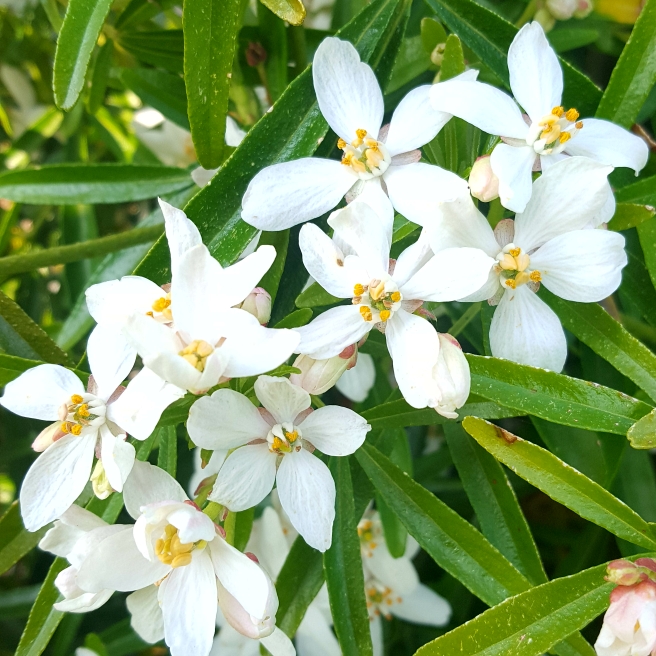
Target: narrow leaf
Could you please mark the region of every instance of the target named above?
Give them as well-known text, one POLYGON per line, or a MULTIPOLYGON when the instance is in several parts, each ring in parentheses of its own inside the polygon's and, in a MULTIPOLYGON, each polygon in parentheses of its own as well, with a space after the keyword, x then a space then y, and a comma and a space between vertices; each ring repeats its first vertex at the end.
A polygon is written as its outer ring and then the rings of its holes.
POLYGON ((261 0, 264 5, 281 19, 295 26, 303 24, 306 14, 306 10, 301 0, 261 0))
POLYGON ((159 443, 159 448, 157 466, 163 469, 175 478, 177 467, 177 434, 175 425, 170 425, 158 429, 159 443))
POLYGON ((626 230, 648 221, 656 215, 656 210, 653 206, 634 203, 618 203, 613 217, 608 226, 610 230, 619 231, 626 230))
POLYGON ((29 532, 24 528, 20 513, 19 502, 14 501, 0 519, 0 574, 4 573, 26 554, 34 548, 49 528, 47 526, 35 532, 29 532))

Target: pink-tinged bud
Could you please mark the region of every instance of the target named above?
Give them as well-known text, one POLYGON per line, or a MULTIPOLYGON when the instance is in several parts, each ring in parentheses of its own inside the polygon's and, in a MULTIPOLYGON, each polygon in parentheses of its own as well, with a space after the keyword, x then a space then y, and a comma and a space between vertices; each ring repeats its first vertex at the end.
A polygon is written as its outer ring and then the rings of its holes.
POLYGON ((244 552, 244 556, 245 554, 249 559, 258 564, 259 564, 259 560, 255 554, 251 552, 244 552))
POLYGON ((578 7, 578 0, 547 0, 546 4, 547 8, 554 18, 558 20, 568 20, 573 16, 578 7))
POLYGON ((499 180, 492 170, 489 155, 485 155, 477 159, 473 166, 468 179, 471 195, 476 198, 484 202, 489 202, 499 197, 499 180))
POLYGON ((261 325, 266 325, 271 317, 271 312, 272 304, 270 294, 262 288, 256 287, 246 298, 239 307, 249 313, 256 317, 261 325))
MULTIPOLYGON (((635 563, 637 566, 648 569, 652 572, 656 573, 656 560, 649 558, 640 558, 635 561, 635 563)), ((656 580, 656 578, 648 572, 647 573, 652 580, 656 580)))
POLYGON ((453 419, 458 417, 456 410, 464 405, 470 393, 471 377, 468 363, 457 340, 449 334, 438 334, 440 349, 437 363, 433 370, 433 377, 441 392, 442 397, 435 409, 440 415, 453 419))
POLYGON ((219 606, 227 622, 238 632, 251 639, 260 639, 269 635, 275 630, 275 618, 278 607, 278 598, 273 584, 268 577, 269 591, 262 619, 249 614, 237 600, 234 596, 229 593, 217 579, 219 606))
POLYGON ((56 422, 42 430, 32 444, 32 449, 37 452, 43 452, 56 441, 66 434, 61 429, 61 422, 56 422))
POLYGON ((607 572, 605 578, 608 581, 621 586, 631 586, 647 579, 647 574, 642 571, 635 563, 625 560, 617 560, 610 563, 607 568, 607 572))
POLYGON ((582 19, 588 16, 592 11, 594 7, 592 0, 578 0, 577 7, 576 11, 574 13, 574 17, 578 19, 582 19))
POLYGON ((316 395, 322 394, 334 386, 345 371, 353 367, 357 359, 357 349, 354 345, 348 347, 338 355, 328 359, 316 360, 306 355, 299 355, 292 365, 301 370, 301 374, 290 374, 290 381, 311 394, 316 395))
POLYGON ((644 581, 632 586, 618 586, 610 595, 610 606, 604 617, 603 625, 595 645, 598 656, 624 656, 630 654, 637 656, 649 656, 656 647, 656 584, 650 581, 644 581))

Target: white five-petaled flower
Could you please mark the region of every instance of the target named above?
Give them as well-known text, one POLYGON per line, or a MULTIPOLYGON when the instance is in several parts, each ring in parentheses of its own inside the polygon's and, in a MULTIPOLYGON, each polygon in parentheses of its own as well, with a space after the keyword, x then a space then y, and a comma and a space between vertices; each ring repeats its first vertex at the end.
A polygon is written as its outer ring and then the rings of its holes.
POLYGON ((265 245, 233 266, 223 268, 210 254, 195 226, 182 212, 160 201, 166 220, 167 235, 171 251, 172 282, 168 294, 147 279, 133 276, 94 286, 87 291, 87 300, 91 313, 101 323, 113 324, 121 332, 142 358, 144 365, 162 379, 182 389, 196 393, 205 391, 218 383, 221 377, 235 377, 255 375, 274 368, 287 359, 297 345, 299 337, 294 331, 269 329, 261 326, 257 318, 245 310, 235 308, 250 294, 275 259, 275 248, 265 245))
POLYGON ((431 626, 443 626, 448 624, 451 614, 451 607, 447 601, 428 587, 421 583, 412 561, 420 547, 413 538, 408 536, 405 552, 400 558, 393 558, 386 545, 381 522, 377 511, 368 511, 358 525, 365 578, 365 593, 369 614, 374 656, 382 656, 384 652, 382 618, 389 619, 394 616, 409 622, 431 626))
MULTIPOLYGON (((74 373, 58 365, 46 364, 32 368, 7 385, 0 403, 10 411, 25 417, 55 422, 41 432, 32 447, 37 451, 43 451, 26 474, 20 492, 21 513, 25 527, 34 532, 62 515, 82 492, 89 479, 95 452, 100 457, 109 486, 120 492, 134 462, 135 448, 125 440, 127 431, 115 412, 122 390, 121 385, 133 365, 134 357, 130 349, 126 349, 124 341, 112 330, 96 330, 88 340, 87 352, 92 374, 87 391, 74 373)), ((150 418, 146 418, 146 422, 154 424, 150 418)))
MULTIPOLYGON (((330 159, 307 158, 266 167, 253 178, 242 201, 242 218, 248 223, 263 230, 281 230, 322 215, 337 205, 345 194, 356 195, 365 189, 372 194, 371 186, 379 191, 382 183, 394 208, 410 220, 422 224, 426 215, 438 201, 453 199, 466 188, 466 182, 454 174, 429 164, 419 162, 421 155, 417 149, 432 140, 452 116, 432 109, 429 99, 430 85, 420 86, 406 95, 395 110, 388 130, 381 130, 384 112, 383 95, 372 69, 360 60, 358 52, 350 43, 331 37, 323 40, 315 55, 313 66, 314 85, 320 110, 330 126, 339 137, 338 146, 343 152, 342 163, 330 159)), ((393 212, 391 207, 379 217, 386 229, 391 228, 393 212)), ((461 79, 476 79, 477 71, 462 73, 461 79)))
MULTIPOLYGON (((510 84, 516 102, 499 89, 479 82, 452 80, 431 89, 431 100, 436 111, 451 113, 475 125, 487 133, 500 136, 505 143, 497 145, 491 156, 492 168, 499 180, 499 193, 502 204, 513 211, 523 212, 532 192, 532 171, 539 170, 546 171, 554 164, 569 155, 589 157, 607 165, 632 168, 638 173, 646 164, 649 152, 646 142, 619 126, 604 120, 591 118, 581 119, 576 108, 565 109, 562 105, 563 75, 559 62, 539 23, 533 22, 524 26, 517 34, 508 52, 510 84), (518 103, 528 115, 523 116, 518 103)), ((614 213, 614 197, 607 186, 606 203, 596 218, 596 224, 608 221, 614 213)))
POLYGON ((255 393, 264 408, 257 409, 247 397, 232 390, 222 389, 198 400, 191 408, 187 428, 194 443, 205 449, 236 449, 225 460, 209 498, 234 511, 241 511, 257 505, 271 490, 276 482, 281 504, 292 524, 310 546, 323 552, 330 547, 335 509, 335 485, 328 467, 311 452, 316 448, 330 457, 350 455, 361 446, 370 427, 364 419, 350 409, 337 406, 326 406, 312 412, 310 394, 285 378, 261 376, 255 381, 255 393))
POLYGON ((439 356, 440 344, 436 331, 426 319, 413 314, 424 301, 449 301, 469 295, 483 285, 494 262, 493 258, 476 248, 456 248, 445 250, 434 256, 422 235, 418 241, 403 252, 392 267, 389 259, 390 239, 381 229, 377 215, 367 203, 356 200, 347 207, 332 214, 329 223, 335 232, 332 240, 315 225, 302 226, 299 241, 305 266, 312 277, 331 294, 337 297, 353 299, 351 304, 330 309, 320 315, 309 324, 298 329, 302 339, 297 350, 316 359, 331 358, 347 346, 357 342, 374 327, 383 328, 393 361, 395 377, 407 402, 414 407, 438 407, 442 396, 435 371, 439 356))
MULTIPOLYGON (((269 624, 270 634, 276 629, 269 620, 277 609, 277 598, 269 577, 255 562, 225 542, 211 519, 189 500, 178 483, 164 471, 147 463, 137 462, 124 488, 126 508, 136 521, 134 525, 103 526, 90 530, 76 541, 69 553, 73 553, 72 568, 59 590, 66 596, 78 598, 76 610, 80 612, 95 608, 114 591, 134 592, 127 599, 134 629, 147 642, 156 642, 164 638, 174 656, 207 656, 211 648, 218 604, 227 604, 232 614, 245 613, 262 625, 269 624)), ((56 526, 58 532, 44 545, 57 553, 66 552, 71 530, 64 531, 56 526)))
MULTIPOLYGON (((627 262, 622 235, 607 230, 585 228, 606 200, 607 176, 612 168, 583 157, 571 157, 554 165, 535 182, 532 197, 523 213, 499 223, 494 231, 468 195, 452 203, 444 203, 429 230, 429 240, 435 253, 458 246, 476 246, 493 258, 493 265, 486 268, 487 282, 475 293, 461 299, 467 301, 490 300, 492 305, 498 303, 490 328, 490 346, 494 356, 559 372, 563 368, 567 354, 567 346, 562 326, 556 314, 535 294, 538 284, 542 284, 552 293, 566 300, 588 303, 602 300, 614 292, 621 282, 621 271, 627 262)), ((476 267, 472 260, 467 266, 476 267)))

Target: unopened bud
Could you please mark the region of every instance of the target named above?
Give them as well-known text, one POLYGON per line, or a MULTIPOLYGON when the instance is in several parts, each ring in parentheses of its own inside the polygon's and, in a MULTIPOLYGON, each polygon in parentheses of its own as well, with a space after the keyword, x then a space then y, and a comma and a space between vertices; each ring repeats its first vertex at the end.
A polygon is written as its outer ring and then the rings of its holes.
POLYGON ((546 3, 547 8, 554 18, 558 20, 568 20, 573 16, 578 6, 578 0, 547 0, 546 3))
POLYGON ((555 17, 551 14, 549 10, 545 8, 539 8, 534 17, 534 20, 540 24, 543 28, 545 32, 549 32, 554 28, 556 21, 555 17))
POLYGON ((633 562, 626 560, 617 560, 610 563, 607 568, 606 580, 620 586, 632 586, 647 580, 656 578, 656 564, 653 559, 643 558, 633 562))
POLYGON ((489 155, 485 155, 477 159, 473 166, 469 176, 469 185, 472 196, 484 202, 489 202, 499 197, 499 180, 492 170, 489 155))
POLYGON ((245 54, 246 61, 249 66, 254 67, 265 62, 267 58, 267 52, 261 44, 257 42, 250 42, 247 47, 245 54))
POLYGON ((592 0, 578 0, 576 12, 575 10, 574 15, 575 18, 582 19, 588 16, 592 11, 594 7, 592 0))
POLYGON ((56 441, 66 434, 61 429, 61 422, 58 421, 44 429, 37 437, 32 444, 32 449, 37 452, 43 452, 56 441))
POLYGON ((446 45, 445 43, 439 43, 433 50, 430 55, 431 62, 437 66, 441 66, 443 62, 445 49, 446 45))
POLYGON ((435 408, 438 413, 448 418, 454 419, 458 417, 456 410, 464 405, 470 393, 471 377, 468 363, 457 340, 449 334, 438 334, 440 349, 437 363, 433 371, 433 377, 441 392, 442 398, 435 408))
POLYGON ((301 370, 301 374, 290 374, 290 382, 300 387, 309 393, 315 395, 320 395, 334 386, 345 371, 354 367, 357 359, 357 347, 353 345, 348 347, 338 355, 328 359, 317 360, 305 355, 298 356, 292 365, 301 370))
POLYGON ((246 298, 239 307, 257 318, 261 325, 266 325, 271 317, 271 312, 272 304, 270 294, 262 288, 256 287, 246 298))
POLYGON ((234 596, 229 593, 223 586, 220 581, 217 581, 219 606, 227 622, 238 632, 251 639, 260 639, 271 634, 275 628, 275 618, 278 605, 278 599, 275 589, 267 575, 269 591, 262 619, 255 617, 247 612, 234 596))
POLYGON ((106 499, 111 493, 115 491, 111 486, 107 477, 102 461, 98 460, 94 468, 91 479, 94 495, 100 499, 106 499))

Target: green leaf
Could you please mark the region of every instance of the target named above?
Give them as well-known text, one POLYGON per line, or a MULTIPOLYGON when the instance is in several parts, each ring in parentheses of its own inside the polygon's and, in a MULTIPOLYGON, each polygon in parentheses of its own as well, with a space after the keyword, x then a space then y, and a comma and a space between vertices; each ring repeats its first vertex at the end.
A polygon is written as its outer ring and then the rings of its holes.
POLYGON ((656 541, 652 536, 649 524, 626 505, 602 487, 559 459, 548 451, 486 421, 473 417, 466 417, 463 422, 463 428, 487 451, 521 477, 562 505, 567 507, 580 516, 602 527, 617 536, 647 549, 654 549, 656 541))
POLYGON ((342 302, 343 299, 333 296, 323 289, 317 282, 313 282, 310 286, 301 293, 296 299, 295 303, 298 308, 310 308, 331 305, 342 302))
MULTIPOLYGON (((656 219, 652 219, 638 225, 637 230, 644 257, 645 265, 649 273, 652 284, 656 289, 656 219)), ((650 208, 653 213, 654 208, 650 208)))
POLYGON ((647 0, 631 32, 630 36, 614 69, 598 108, 596 116, 629 128, 633 125, 656 81, 656 0, 647 0))
POLYGON ((145 63, 160 67, 174 73, 183 73, 184 39, 182 30, 154 30, 139 32, 122 32, 118 34, 117 40, 122 47, 137 58, 145 63))
POLYGON ((483 535, 521 572, 534 584, 544 583, 547 578, 535 543, 514 491, 503 469, 495 458, 490 455, 470 438, 460 425, 449 423, 444 425, 444 431, 452 458, 469 499, 476 513, 483 535))
POLYGON ((259 28, 263 38, 263 46, 266 53, 266 60, 263 64, 266 76, 266 88, 271 104, 275 103, 287 87, 288 79, 289 58, 288 53, 287 30, 284 21, 268 9, 262 2, 258 7, 258 18, 259 28))
POLYGON ((623 187, 616 192, 616 200, 618 203, 637 203, 652 206, 656 206, 656 176, 652 176, 641 180, 630 185, 623 187))
POLYGON ((271 296, 273 306, 277 295, 286 262, 289 242, 289 230, 274 232, 263 232, 258 242, 258 247, 264 245, 272 245, 276 250, 276 257, 272 265, 260 281, 259 286, 266 290, 271 296))
POLYGON ((440 81, 445 81, 457 76, 465 71, 465 66, 464 55, 461 42, 459 38, 454 34, 450 34, 447 38, 443 55, 443 60, 440 68, 441 72, 440 81))
POLYGON ((34 548, 49 528, 45 527, 35 532, 29 532, 24 528, 20 513, 19 502, 14 501, 0 519, 0 574, 4 573, 26 554, 34 548))
POLYGON ((331 611, 338 640, 343 653, 374 656, 372 646, 365 592, 365 586, 357 527, 358 519, 355 512, 349 457, 331 458, 330 468, 336 485, 335 519, 333 525, 332 546, 324 553, 323 561, 331 611))
POLYGON ((182 169, 159 166, 133 166, 118 164, 67 164, 44 166, 38 169, 8 171, 0 175, 0 195, 4 198, 15 201, 36 204, 116 203, 142 200, 177 191, 190 186, 190 174, 182 169))
POLYGON ((195 0, 183 4, 184 55, 184 76, 187 88, 188 114, 192 137, 199 162, 205 169, 216 169, 222 162, 225 143, 226 118, 231 74, 243 7, 243 0, 195 0))
POLYGON ((71 109, 76 102, 83 88, 90 58, 111 5, 111 0, 70 0, 58 38, 54 64, 53 84, 54 96, 57 107, 67 110, 71 109))
MULTIPOLYGON (((292 81, 271 111, 265 114, 249 132, 242 143, 220 169, 210 185, 206 186, 185 208, 188 217, 197 225, 210 252, 224 265, 234 262, 257 231, 240 219, 242 198, 252 177, 265 166, 312 155, 327 132, 327 124, 319 112, 313 87, 311 70, 307 69, 292 81)), ((386 74, 391 63, 385 57, 385 49, 399 27, 404 24, 408 0, 375 0, 339 33, 340 38, 351 41, 359 51, 363 59, 375 67, 381 63, 381 72, 386 74)), ((170 259, 165 241, 160 240, 140 265, 137 273, 160 283, 168 282, 170 259)))
POLYGON ((177 467, 177 435, 176 426, 171 425, 158 428, 159 448, 157 466, 164 470, 175 479, 177 467))
MULTIPOLYGON (((460 38, 503 82, 509 89, 509 74, 507 64, 507 51, 518 29, 497 14, 471 0, 426 0, 428 5, 446 26, 460 38)), ((564 60, 559 58, 563 70, 565 91, 563 101, 565 105, 577 107, 583 116, 594 114, 602 93, 594 83, 564 60)))
POLYGON ((312 310, 305 308, 304 309, 300 309, 288 315, 274 326, 276 328, 293 328, 300 327, 307 324, 311 320, 313 315, 312 310))
POLYGON ((255 513, 255 507, 236 513, 234 537, 234 546, 240 551, 244 551, 249 540, 253 524, 255 513))
POLYGON ((627 436, 631 445, 635 449, 649 449, 656 448, 656 409, 655 409, 635 423, 628 431, 627 436))
POLYGON ((0 291, 0 345, 8 354, 31 360, 41 360, 45 362, 56 364, 72 364, 67 354, 62 351, 57 345, 22 309, 17 303, 0 291))
POLYGON ((3 386, 16 378, 22 373, 35 366, 42 364, 44 362, 7 355, 5 354, 0 354, 0 386, 3 386))
POLYGON ((596 353, 612 364, 620 372, 630 379, 656 401, 656 355, 634 337, 619 323, 612 318, 600 305, 591 303, 578 303, 561 299, 542 287, 538 295, 552 308, 566 328, 596 353))
POLYGON ((88 98, 88 109, 91 114, 95 114, 102 105, 104 101, 114 52, 114 44, 112 39, 108 39, 98 52, 94 65, 90 90, 88 98))
POLYGON ((561 29, 557 29, 547 33, 549 42, 557 53, 565 52, 588 45, 595 42, 599 38, 600 34, 598 30, 593 28, 565 28, 561 29))
POLYGON ((306 15, 306 10, 301 0, 262 0, 262 3, 272 12, 282 20, 296 26, 302 24, 306 15))
POLYGON ((421 19, 421 41, 426 53, 430 55, 438 45, 446 43, 447 35, 441 23, 432 17, 426 17, 421 19))
POLYGON ((139 96, 145 104, 152 106, 159 111, 167 118, 183 128, 189 130, 189 120, 187 116, 187 99, 185 83, 181 77, 161 70, 142 68, 127 68, 120 71, 120 78, 123 84, 139 96))
POLYGON ((584 627, 607 608, 613 584, 606 582, 604 578, 606 568, 604 564, 568 577, 560 578, 533 588, 509 599, 419 649, 415 656, 452 656, 457 653, 472 656, 539 656, 549 650, 565 636, 584 627))
POLYGON ((615 390, 600 385, 544 370, 499 359, 467 354, 472 377, 472 393, 517 410, 524 414, 531 414, 555 423, 604 432, 624 435, 635 422, 653 409, 647 404, 615 390))
POLYGON ((610 230, 620 231, 635 227, 653 218, 656 213, 656 209, 652 206, 632 203, 618 203, 613 217, 608 226, 610 230))

